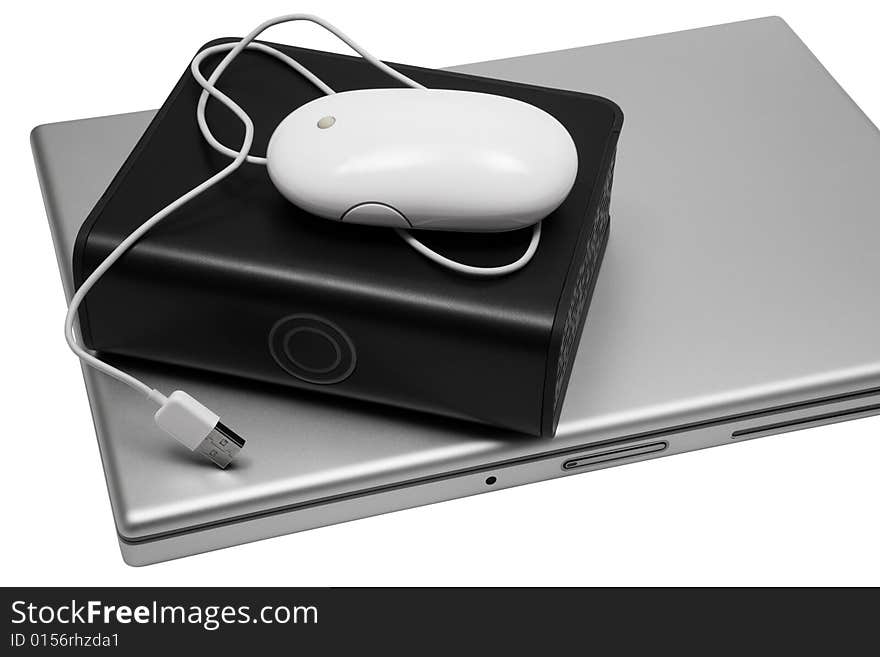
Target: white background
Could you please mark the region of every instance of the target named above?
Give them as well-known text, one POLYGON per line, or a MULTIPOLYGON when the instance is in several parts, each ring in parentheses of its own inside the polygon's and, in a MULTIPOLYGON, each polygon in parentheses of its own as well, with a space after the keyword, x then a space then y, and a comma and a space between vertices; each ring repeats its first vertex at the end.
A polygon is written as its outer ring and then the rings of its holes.
MULTIPOLYGON (((874 418, 556 480, 298 534, 139 569, 125 566, 120 557, 79 364, 67 350, 62 335, 64 300, 28 142, 28 132, 36 124, 159 107, 198 46, 214 36, 240 35, 268 16, 310 10, 331 20, 383 59, 436 67, 585 45, 774 14, 782 15, 875 123, 880 123, 880 45, 876 2, 631 2, 441 2, 232 2, 117 2, 6 2, 2 11, 2 142, 7 151, 2 161, 4 236, 2 242, 3 432, 0 444, 0 584, 182 585, 641 584, 880 584, 880 476, 880 419, 874 418)), ((340 47, 312 25, 276 28, 271 39, 334 51, 340 47)))

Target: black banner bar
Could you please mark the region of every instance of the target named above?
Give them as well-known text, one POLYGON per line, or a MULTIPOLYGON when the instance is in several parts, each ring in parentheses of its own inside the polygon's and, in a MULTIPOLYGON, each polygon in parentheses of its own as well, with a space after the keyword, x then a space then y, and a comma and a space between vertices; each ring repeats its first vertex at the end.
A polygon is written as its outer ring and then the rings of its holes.
POLYGON ((613 589, 316 589, 209 588, 193 589, 145 588, 34 588, 4 590, 4 655, 112 651, 130 654, 157 651, 199 650, 198 655, 239 653, 261 647, 289 651, 308 650, 310 654, 335 654, 344 650, 382 650, 417 654, 442 650, 467 653, 534 646, 543 654, 572 648, 605 654, 610 646, 626 651, 640 647, 695 648, 705 654, 734 648, 790 651, 793 645, 806 639, 811 648, 827 647, 838 654, 848 646, 856 649, 876 624, 878 608, 876 591, 805 590, 613 589))

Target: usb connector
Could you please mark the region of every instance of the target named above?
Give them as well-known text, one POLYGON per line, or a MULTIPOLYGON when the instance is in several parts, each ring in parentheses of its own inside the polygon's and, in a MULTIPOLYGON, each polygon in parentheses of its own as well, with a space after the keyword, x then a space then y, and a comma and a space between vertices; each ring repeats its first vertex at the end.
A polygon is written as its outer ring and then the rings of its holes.
POLYGON ((232 461, 244 446, 245 440, 223 424, 219 420, 214 428, 199 444, 194 451, 198 452, 210 460, 220 468, 225 469, 232 461))
POLYGON ((225 469, 245 445, 245 440, 221 422, 219 416, 183 391, 176 391, 165 398, 155 416, 155 421, 159 427, 191 450, 197 452, 221 468, 225 469))

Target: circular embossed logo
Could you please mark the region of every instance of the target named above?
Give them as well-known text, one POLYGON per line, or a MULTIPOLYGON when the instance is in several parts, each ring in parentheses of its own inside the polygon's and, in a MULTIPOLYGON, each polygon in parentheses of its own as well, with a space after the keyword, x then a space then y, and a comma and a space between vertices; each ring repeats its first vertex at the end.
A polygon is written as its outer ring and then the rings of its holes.
POLYGON ((295 377, 304 381, 317 384, 334 384, 343 381, 353 372, 356 362, 356 353, 352 341, 342 329, 329 320, 310 314, 294 314, 283 318, 274 324, 269 334, 269 348, 273 357, 280 367, 295 377))

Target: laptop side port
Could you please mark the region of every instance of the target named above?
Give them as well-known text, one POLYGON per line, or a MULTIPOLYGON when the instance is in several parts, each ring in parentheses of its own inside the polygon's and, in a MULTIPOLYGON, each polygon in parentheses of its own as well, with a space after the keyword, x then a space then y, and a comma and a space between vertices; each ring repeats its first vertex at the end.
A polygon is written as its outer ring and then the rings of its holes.
POLYGON ((640 445, 607 449, 598 449, 594 452, 589 452, 565 461, 562 465, 562 469, 567 471, 598 464, 603 464, 647 454, 664 451, 669 445, 664 440, 640 445))

